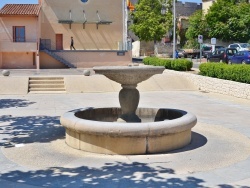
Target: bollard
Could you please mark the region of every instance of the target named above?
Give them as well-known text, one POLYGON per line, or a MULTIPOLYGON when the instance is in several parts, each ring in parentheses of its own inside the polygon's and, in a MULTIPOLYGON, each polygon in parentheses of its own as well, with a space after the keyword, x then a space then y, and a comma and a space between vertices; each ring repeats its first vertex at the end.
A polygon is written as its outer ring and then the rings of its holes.
POLYGON ((3 76, 9 76, 10 75, 10 71, 8 70, 3 70, 2 73, 3 76))
POLYGON ((83 73, 84 76, 90 76, 90 70, 84 70, 83 73))

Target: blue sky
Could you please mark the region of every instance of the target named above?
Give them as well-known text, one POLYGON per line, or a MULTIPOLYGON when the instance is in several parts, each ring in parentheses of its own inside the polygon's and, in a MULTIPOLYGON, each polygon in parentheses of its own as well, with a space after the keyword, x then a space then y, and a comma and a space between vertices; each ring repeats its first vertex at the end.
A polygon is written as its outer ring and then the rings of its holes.
MULTIPOLYGON (((1 8, 6 4, 34 4, 38 3, 38 0, 0 0, 0 8, 1 8)), ((184 2, 192 2, 201 3, 202 0, 181 0, 184 2)))
POLYGON ((6 4, 34 4, 38 3, 38 0, 0 0, 0 8, 1 8, 6 4))

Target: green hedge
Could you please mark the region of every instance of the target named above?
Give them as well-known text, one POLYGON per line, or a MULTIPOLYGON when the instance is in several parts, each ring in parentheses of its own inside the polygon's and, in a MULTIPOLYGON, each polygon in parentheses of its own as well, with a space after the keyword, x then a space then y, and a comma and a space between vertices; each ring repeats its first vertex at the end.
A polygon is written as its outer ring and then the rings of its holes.
POLYGON ((160 66, 164 66, 167 69, 175 70, 180 71, 187 71, 191 70, 191 69, 193 65, 192 61, 185 59, 162 59, 155 57, 147 57, 143 59, 143 63, 146 65, 160 66))
POLYGON ((223 79, 235 81, 245 83, 250 83, 250 66, 248 65, 230 65, 222 63, 204 63, 199 66, 200 73, 199 71, 200 76, 201 75, 206 76, 223 79))

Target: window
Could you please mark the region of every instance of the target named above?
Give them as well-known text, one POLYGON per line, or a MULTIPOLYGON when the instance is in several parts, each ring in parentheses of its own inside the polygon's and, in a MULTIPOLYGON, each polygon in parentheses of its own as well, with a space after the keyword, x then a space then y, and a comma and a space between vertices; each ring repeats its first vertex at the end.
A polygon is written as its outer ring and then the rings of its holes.
POLYGON ((221 49, 220 54, 223 54, 224 52, 224 50, 222 50, 221 49))
POLYGON ((235 49, 231 49, 227 51, 227 54, 231 56, 235 54, 237 54, 237 50, 235 49))
POLYGON ((13 29, 13 42, 25 42, 25 26, 14 26, 13 29))
POLYGON ((240 56, 241 56, 241 52, 239 52, 235 55, 240 56))
POLYGON ((216 50, 214 54, 217 55, 221 54, 220 53, 220 51, 216 50))
POLYGON ((232 56, 234 54, 233 50, 228 50, 227 53, 228 55, 232 56))
POLYGON ((245 52, 244 51, 240 51, 239 54, 240 56, 244 56, 245 54, 245 52))
POLYGON ((203 46, 203 51, 208 51, 212 49, 212 47, 205 46, 204 48, 203 46))
POLYGON ((239 45, 243 48, 247 48, 250 47, 250 44, 246 43, 243 43, 239 45))
POLYGON ((240 46, 236 44, 237 45, 233 45, 230 47, 234 48, 238 48, 240 46))

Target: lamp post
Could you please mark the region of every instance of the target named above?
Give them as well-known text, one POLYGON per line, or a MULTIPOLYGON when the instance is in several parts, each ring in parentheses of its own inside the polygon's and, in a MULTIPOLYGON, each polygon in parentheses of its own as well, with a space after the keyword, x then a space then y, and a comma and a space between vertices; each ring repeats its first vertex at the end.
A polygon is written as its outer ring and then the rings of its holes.
MULTIPOLYGON (((176 10, 175 1, 177 0, 173 0, 173 54, 172 52, 173 59, 175 59, 176 43, 176 10)), ((158 0, 161 5, 162 5, 161 14, 166 14, 166 7, 168 7, 167 0, 165 0, 165 4, 162 0, 158 0)))
POLYGON ((174 24, 173 29, 173 59, 175 59, 176 44, 176 12, 175 7, 176 9, 175 4, 175 0, 173 0, 173 26, 174 24))

